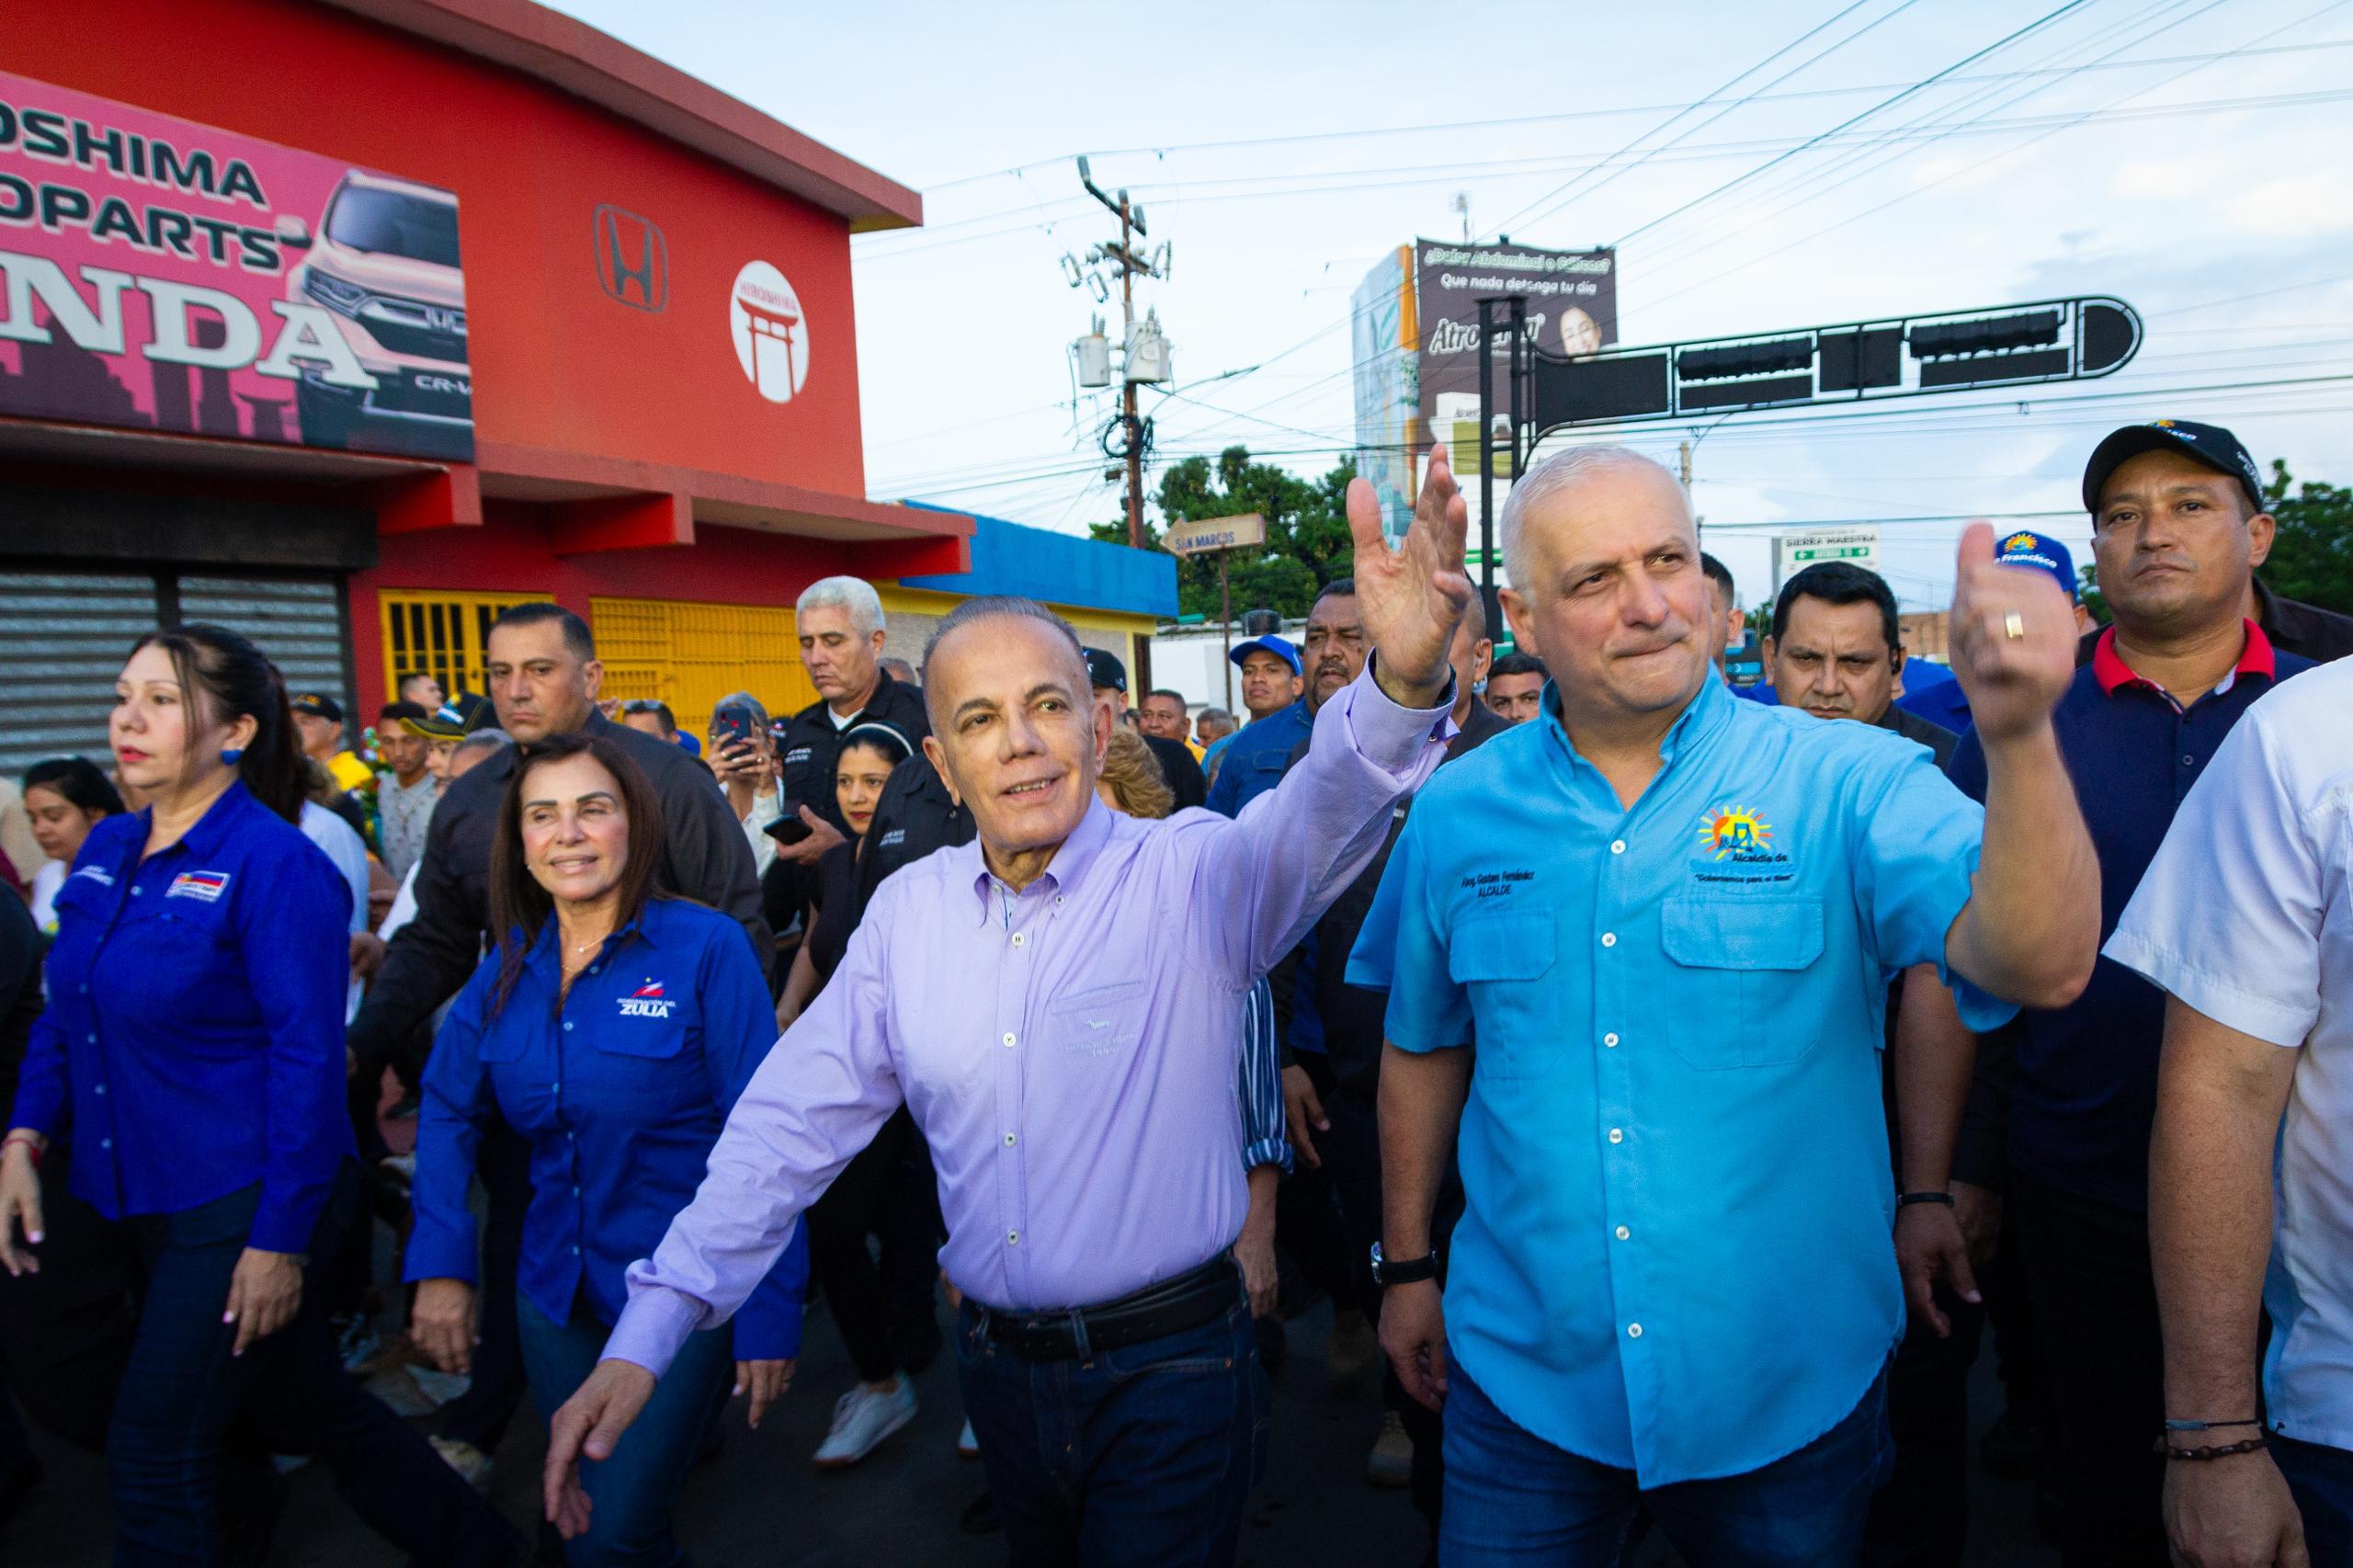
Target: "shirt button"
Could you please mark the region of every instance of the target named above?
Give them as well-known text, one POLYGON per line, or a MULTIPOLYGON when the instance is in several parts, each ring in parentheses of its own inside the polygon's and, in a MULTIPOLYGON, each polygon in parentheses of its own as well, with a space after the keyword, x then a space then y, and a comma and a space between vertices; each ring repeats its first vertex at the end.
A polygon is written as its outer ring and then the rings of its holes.
POLYGON ((94 1045, 97 1043, 97 1036, 94 1033, 87 1035, 87 1043, 94 1045))
POLYGON ((600 965, 592 964, 588 969, 587 972, 593 975, 600 972, 600 965))
POLYGON ((1622 1129, 1613 1128, 1608 1131, 1608 1141, 1613 1144, 1622 1143, 1624 1137, 1622 1129))
POLYGON ((574 1022, 570 1020, 566 1020, 563 1025, 564 1032, 571 1032, 574 1028, 574 1022))
POLYGON ((551 1092, 552 1093, 560 1091, 560 1081, 551 1083, 551 1092))
POLYGON ((1628 1227, 1621 1225, 1616 1228, 1614 1233, 1617 1239, 1623 1241, 1630 1239, 1631 1232, 1628 1227))
MULTIPOLYGON (((579 1245, 575 1244, 570 1247, 571 1252, 575 1256, 579 1255, 581 1249, 579 1245)), ((1639 1334, 1638 1327, 1634 1332, 1639 1334)))
POLYGON ((108 1092, 105 1085, 102 1083, 96 1085, 95 1091, 97 1096, 104 1096, 108 1092))
POLYGON ((2186 767, 2192 767, 2196 765, 2197 759, 2194 755, 2185 754, 2182 758, 2182 764, 2186 767))
POLYGON ((1643 1334, 1643 1326, 1638 1324, 1632 1324, 1628 1326, 1627 1333, 1630 1338, 1639 1339, 1643 1334))
POLYGON ((111 1139, 102 1139, 100 1144, 100 1148, 110 1150, 111 1146, 111 1139))
POLYGON ((1613 933, 1604 933, 1601 938, 1601 945, 1606 948, 1614 948, 1617 942, 1617 936, 1613 933))
POLYGON ((87 994, 88 991, 88 986, 85 982, 79 986, 79 993, 83 994, 87 994))
POLYGON ((1015 1046, 1017 1042, 1016 1033, 1009 1031, 1004 1034, 1002 1038, 1003 1043, 1006 1047, 1010 1048, 1015 1046))
POLYGON ((143 888, 134 886, 131 890, 133 896, 141 896, 143 892, 143 888))
POLYGON ((1605 1034, 1603 1041, 1606 1048, 1616 1048, 1620 1043, 1620 1036, 1614 1032, 1605 1034))
POLYGON ((1026 934, 1020 933, 1015 933, 1011 938, 1013 947, 1021 948, 1026 945, 1026 934))
POLYGON ((1006 1238, 1008 1245, 1017 1244, 1018 1237, 1018 1231, 1009 1231, 1006 1238))
POLYGON ((1010 1147, 1015 1145, 1017 1142, 1016 1135, 1008 1132, 1004 1137, 1005 1145, 1010 1147))
POLYGON ((1622 855, 1626 849, 1626 843, 1622 840, 1616 840, 1610 844, 1610 852, 1614 855, 1622 855))

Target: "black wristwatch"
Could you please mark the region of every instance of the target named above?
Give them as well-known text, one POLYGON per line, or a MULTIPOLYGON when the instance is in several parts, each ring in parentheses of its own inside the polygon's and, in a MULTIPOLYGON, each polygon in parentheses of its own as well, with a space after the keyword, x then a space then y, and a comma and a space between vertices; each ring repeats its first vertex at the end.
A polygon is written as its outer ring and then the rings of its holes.
POLYGON ((1373 1280, 1381 1288, 1437 1278, 1438 1269, 1438 1253, 1434 1249, 1423 1257, 1408 1261, 1392 1262, 1384 1260, 1380 1242, 1375 1242, 1370 1248, 1370 1265, 1373 1280))

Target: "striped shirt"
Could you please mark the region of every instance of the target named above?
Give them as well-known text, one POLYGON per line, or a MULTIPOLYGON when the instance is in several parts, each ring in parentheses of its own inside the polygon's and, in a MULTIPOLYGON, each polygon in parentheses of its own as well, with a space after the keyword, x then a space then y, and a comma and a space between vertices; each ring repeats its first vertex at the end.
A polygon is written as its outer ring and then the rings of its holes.
POLYGON ((1267 1165, 1278 1165, 1287 1175, 1292 1170, 1293 1157, 1288 1139, 1273 1005, 1268 982, 1262 976, 1245 995, 1240 1090, 1245 1146, 1243 1162, 1246 1172, 1267 1165))

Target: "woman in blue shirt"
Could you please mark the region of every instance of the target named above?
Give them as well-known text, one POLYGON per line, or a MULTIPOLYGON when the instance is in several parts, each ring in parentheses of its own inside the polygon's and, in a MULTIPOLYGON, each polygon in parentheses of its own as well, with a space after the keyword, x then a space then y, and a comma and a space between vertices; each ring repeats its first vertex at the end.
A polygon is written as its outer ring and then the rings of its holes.
MULTIPOLYGON (((696 1189, 729 1109, 775 1040, 774 1017, 762 971, 739 924, 728 915, 654 892, 664 845, 658 800, 642 770, 610 740, 573 733, 531 747, 507 790, 493 850, 489 907, 499 943, 449 1009, 424 1076, 406 1276, 421 1283, 411 1318, 416 1339, 445 1370, 467 1370, 474 1332, 477 1239, 467 1197, 482 1128, 500 1116, 530 1143, 533 1194, 523 1234, 517 1309, 526 1374, 543 1415, 558 1408, 594 1369, 627 1297, 626 1269, 651 1254, 696 1189)), ((655 1435, 587 1468, 588 1519, 563 1519, 573 1568, 684 1563, 670 1529, 677 1491, 729 1390, 749 1393, 752 1426, 788 1386, 799 1347, 806 1247, 798 1236, 731 1326, 693 1335, 640 1418, 655 1435)))
POLYGON ((110 1418, 107 1448, 118 1564, 218 1562, 222 1555, 221 1486, 225 1454, 232 1422, 261 1431, 277 1450, 311 1449, 328 1460, 347 1498, 376 1530, 422 1561, 495 1564, 518 1555, 523 1543, 411 1430, 345 1377, 309 1271, 362 1218, 345 1090, 343 1024, 348 892, 330 863, 293 825, 303 798, 301 764, 282 678, 253 644, 231 630, 195 623, 142 638, 118 680, 109 737, 121 778, 150 804, 93 825, 57 895, 59 931, 47 962, 51 1003, 32 1032, 0 1162, 0 1262, 12 1274, 38 1268, 43 1222, 39 1162, 51 1142, 72 1135, 71 1190, 124 1230, 138 1262, 138 1323, 110 1418))

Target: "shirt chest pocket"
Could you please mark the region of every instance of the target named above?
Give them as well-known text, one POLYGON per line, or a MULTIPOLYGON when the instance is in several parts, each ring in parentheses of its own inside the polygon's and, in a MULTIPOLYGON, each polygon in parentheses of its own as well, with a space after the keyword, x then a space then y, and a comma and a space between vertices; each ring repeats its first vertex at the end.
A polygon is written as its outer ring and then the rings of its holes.
POLYGON ((1553 988, 1547 981, 1558 959, 1555 922, 1549 911, 1532 910, 1472 915, 1457 923, 1449 936, 1448 976, 1467 990, 1475 1025, 1479 1072, 1503 1077, 1529 1077, 1550 1070, 1561 1062, 1563 1024, 1552 1003, 1553 988))
POLYGON ((1665 955, 1673 966, 1671 993, 1659 998, 1668 1044, 1691 1067, 1707 1070, 1781 1065, 1804 1058, 1816 1042, 1805 1021, 1811 1014, 1804 1001, 1819 979, 1810 971, 1824 949, 1824 912, 1820 899, 1794 896, 1744 898, 1699 896, 1670 899, 1661 908, 1661 938, 1665 955))
POLYGON ((1045 1010, 1045 1031, 1049 1045, 1079 1058, 1131 1057, 1142 1040, 1149 996, 1144 983, 1136 981, 1091 989, 1057 997, 1045 1010))

